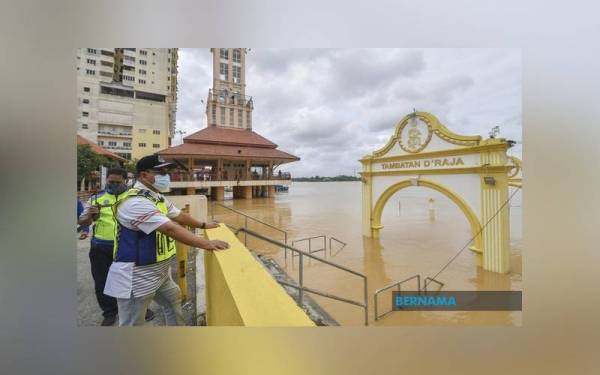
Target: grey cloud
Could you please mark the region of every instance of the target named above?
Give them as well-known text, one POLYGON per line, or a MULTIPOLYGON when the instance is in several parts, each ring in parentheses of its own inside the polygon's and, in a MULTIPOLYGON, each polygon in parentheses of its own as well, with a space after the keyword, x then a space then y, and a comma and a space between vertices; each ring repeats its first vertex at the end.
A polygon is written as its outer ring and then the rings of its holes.
MULTIPOLYGON (((417 50, 395 49, 253 49, 247 56, 247 81, 246 94, 255 97, 253 125, 255 131, 279 144, 281 149, 302 157, 300 162, 288 164, 283 167, 298 176, 335 174, 329 167, 334 160, 343 173, 350 173, 361 167, 357 160, 386 143, 399 120, 414 108, 433 113, 455 133, 486 135, 492 126, 501 124, 501 136, 521 140, 521 62, 519 50, 503 49, 471 49, 459 50, 433 49, 417 50)), ((212 84, 211 55, 208 49, 196 50, 183 49, 180 56, 179 95, 177 126, 181 129, 189 129, 188 134, 205 126, 204 105, 199 101, 205 99, 209 88, 212 84)), ((520 155, 520 146, 513 151, 520 155)))

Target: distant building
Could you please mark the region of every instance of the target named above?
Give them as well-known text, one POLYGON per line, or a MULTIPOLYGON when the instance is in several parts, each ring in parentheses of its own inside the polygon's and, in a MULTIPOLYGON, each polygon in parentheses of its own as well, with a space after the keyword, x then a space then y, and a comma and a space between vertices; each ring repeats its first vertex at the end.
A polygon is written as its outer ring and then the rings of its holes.
POLYGON ((77 52, 77 93, 78 101, 77 134, 93 141, 104 148, 127 159, 138 159, 170 146, 175 129, 177 93, 177 68, 178 50, 174 48, 80 48, 77 52))
POLYGON ((175 161, 180 167, 171 177, 173 190, 181 194, 195 194, 197 189, 207 189, 212 199, 223 200, 225 187, 233 187, 234 198, 246 198, 270 196, 275 193, 275 186, 286 186, 290 184, 290 174, 273 173, 282 164, 300 160, 298 157, 277 149, 277 145, 252 130, 252 113, 254 106, 253 99, 245 94, 245 62, 246 48, 212 48, 213 60, 213 86, 209 91, 206 103, 207 127, 184 138, 183 144, 159 151, 164 158, 175 161))

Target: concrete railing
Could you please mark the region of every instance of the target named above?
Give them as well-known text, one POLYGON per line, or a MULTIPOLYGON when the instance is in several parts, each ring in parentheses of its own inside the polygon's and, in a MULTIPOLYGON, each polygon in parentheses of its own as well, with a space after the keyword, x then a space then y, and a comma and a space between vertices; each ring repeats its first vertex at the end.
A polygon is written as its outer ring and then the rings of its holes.
POLYGON ((219 239, 228 242, 231 247, 227 250, 212 252, 205 252, 206 305, 206 318, 208 326, 315 326, 315 324, 249 251, 230 229, 221 223, 219 228, 205 230, 206 237, 211 240, 219 239))

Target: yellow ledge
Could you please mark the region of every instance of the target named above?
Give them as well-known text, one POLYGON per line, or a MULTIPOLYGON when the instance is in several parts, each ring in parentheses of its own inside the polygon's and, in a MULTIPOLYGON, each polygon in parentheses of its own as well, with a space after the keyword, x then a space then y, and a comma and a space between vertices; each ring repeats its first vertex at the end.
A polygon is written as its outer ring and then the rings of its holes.
POLYGON ((205 231, 207 238, 211 240, 222 240, 230 243, 230 248, 226 250, 213 252, 209 251, 205 252, 206 299, 207 307, 207 325, 212 326, 315 326, 315 324, 255 258, 251 254, 230 229, 221 223, 219 228, 210 229, 205 231))

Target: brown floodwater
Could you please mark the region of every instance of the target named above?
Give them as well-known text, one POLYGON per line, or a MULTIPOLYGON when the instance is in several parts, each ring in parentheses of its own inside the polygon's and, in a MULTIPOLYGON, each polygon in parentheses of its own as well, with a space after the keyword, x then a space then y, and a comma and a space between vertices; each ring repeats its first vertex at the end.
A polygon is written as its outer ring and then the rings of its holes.
MULTIPOLYGON (((277 193, 275 197, 246 200, 234 200, 226 194, 225 205, 236 209, 288 232, 288 244, 295 239, 324 235, 332 236, 346 243, 345 248, 335 242, 331 248, 314 254, 364 274, 368 277, 369 324, 376 326, 415 325, 521 325, 522 312, 392 312, 374 322, 373 305, 373 293, 379 288, 414 275, 433 276, 471 239, 470 227, 466 218, 454 203, 438 192, 422 187, 410 187, 397 192, 389 201, 383 213, 380 239, 363 238, 361 227, 361 182, 293 182, 288 192, 277 193), (430 198, 434 198, 434 218, 430 211, 430 198)), ((444 290, 522 290, 521 264, 522 236, 521 193, 517 192, 510 203, 511 235, 511 273, 505 275, 485 271, 476 265, 476 255, 467 248, 436 278, 445 284, 444 290)), ((308 287, 358 301, 363 299, 362 279, 314 260, 304 260, 304 283, 308 287)), ((328 313, 342 325, 362 325, 364 320, 363 310, 359 307, 317 296, 311 295, 328 313)), ((286 262, 283 250, 248 236, 248 247, 256 252, 273 258, 295 279, 298 274, 298 258, 293 262, 289 252, 286 262)), ((215 219, 236 227, 244 226, 243 218, 217 205, 214 209, 215 219)), ((251 220, 247 222, 249 228, 273 238, 283 240, 283 234, 251 220)), ((379 313, 390 311, 392 302, 391 289, 379 295, 379 313)), ((323 240, 312 240, 313 250, 323 247, 323 240)), ((302 250, 308 250, 306 241, 295 246, 302 250)), ((416 289, 416 284, 402 286, 407 290, 416 289)))

